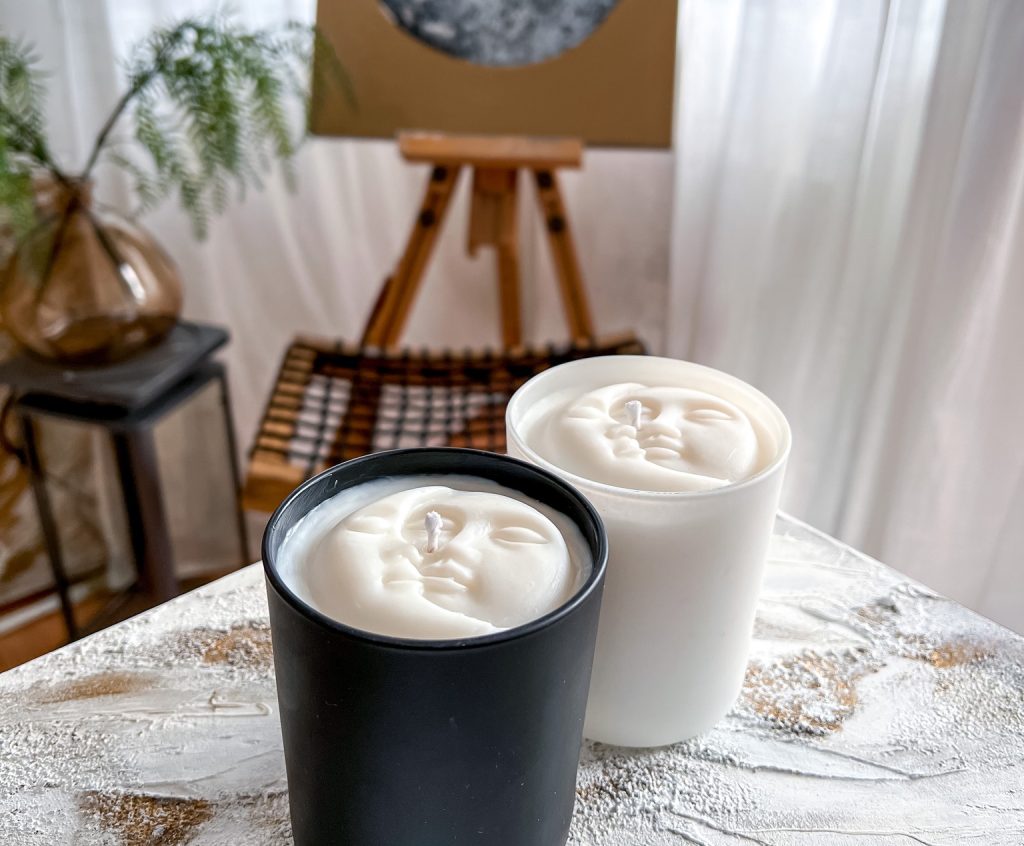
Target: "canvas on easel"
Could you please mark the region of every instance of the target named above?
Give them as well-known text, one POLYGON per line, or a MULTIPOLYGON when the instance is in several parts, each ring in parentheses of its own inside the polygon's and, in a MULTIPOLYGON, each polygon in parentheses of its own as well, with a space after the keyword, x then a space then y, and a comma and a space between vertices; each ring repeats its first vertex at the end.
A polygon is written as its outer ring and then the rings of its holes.
POLYGON ((310 125, 314 134, 390 138, 400 131, 421 130, 459 134, 562 136, 578 138, 589 146, 668 147, 671 143, 675 72, 676 0, 572 0, 542 5, 491 0, 460 0, 445 4, 414 3, 407 0, 319 0, 317 23, 327 42, 332 45, 352 82, 353 99, 327 84, 316 92, 317 105, 310 125), (441 18, 399 20, 409 10, 432 8, 441 18), (481 64, 504 58, 543 59, 525 64, 481 64), (439 48, 446 33, 455 46, 447 52, 439 48), (593 31, 572 25, 578 19, 591 22, 593 31), (562 42, 568 48, 549 56, 562 42), (522 17, 534 9, 537 20, 522 17), (472 30, 464 20, 477 21, 472 30))

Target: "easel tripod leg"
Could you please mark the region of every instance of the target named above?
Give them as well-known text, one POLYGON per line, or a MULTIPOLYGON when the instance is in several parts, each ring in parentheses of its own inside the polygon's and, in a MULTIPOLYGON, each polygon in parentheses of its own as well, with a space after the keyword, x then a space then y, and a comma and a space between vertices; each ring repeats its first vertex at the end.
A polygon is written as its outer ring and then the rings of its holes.
POLYGON ((536 170, 535 175, 539 203, 553 257, 570 334, 575 341, 591 341, 595 336, 588 298, 583 287, 582 276, 563 201, 555 173, 550 170, 536 170))
POLYGON ((412 306, 424 270, 431 254, 446 213, 459 173, 460 167, 435 165, 429 178, 425 195, 402 257, 376 306, 363 337, 363 343, 368 346, 391 347, 397 342, 412 306))

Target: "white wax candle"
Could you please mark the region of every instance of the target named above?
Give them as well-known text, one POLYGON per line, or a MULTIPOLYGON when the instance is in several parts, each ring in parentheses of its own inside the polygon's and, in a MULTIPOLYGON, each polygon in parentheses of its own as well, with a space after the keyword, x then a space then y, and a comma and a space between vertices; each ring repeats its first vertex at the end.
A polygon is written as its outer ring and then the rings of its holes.
POLYGON ((509 403, 507 419, 509 453, 555 471, 579 488, 601 514, 608 534, 609 556, 585 729, 589 738, 618 745, 655 746, 686 739, 712 726, 731 707, 742 684, 765 554, 775 514, 791 436, 784 416, 767 397, 732 376, 687 362, 646 356, 613 356, 583 359, 546 370, 520 388, 509 403))
POLYGON ((583 478, 623 488, 652 491, 695 491, 721 487, 753 476, 769 464, 777 454, 777 444, 763 423, 729 400, 683 385, 628 382, 588 389, 575 386, 553 393, 530 412, 523 434, 528 445, 548 461, 583 478))
POLYGON ((317 506, 291 530, 282 547, 279 568, 282 579, 302 599, 321 612, 345 624, 371 632, 407 638, 446 639, 492 634, 536 619, 564 604, 586 580, 591 565, 581 533, 567 517, 510 489, 480 478, 448 475, 384 478, 349 489, 317 506))

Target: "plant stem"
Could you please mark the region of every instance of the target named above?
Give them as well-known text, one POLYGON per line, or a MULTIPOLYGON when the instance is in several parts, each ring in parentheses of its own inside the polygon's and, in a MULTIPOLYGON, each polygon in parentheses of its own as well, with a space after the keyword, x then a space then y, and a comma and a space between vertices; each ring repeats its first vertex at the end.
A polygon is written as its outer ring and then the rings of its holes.
POLYGON ((132 302, 138 304, 137 296, 125 279, 122 267, 124 260, 116 246, 110 239, 106 231, 89 208, 83 207, 84 212, 102 248, 111 262, 117 279, 121 287, 132 302))
POLYGON ((71 217, 79 202, 76 196, 72 196, 66 205, 55 233, 53 242, 50 246, 50 250, 39 286, 34 295, 34 304, 37 308, 42 300, 50 280, 50 277, 64 243, 66 233, 71 217))
MULTIPOLYGON (((102 151, 113 128, 133 98, 139 94, 156 76, 164 70, 164 63, 173 45, 177 43, 177 39, 172 37, 157 50, 153 58, 151 67, 144 73, 140 75, 120 99, 100 131, 98 135, 80 178, 84 181, 88 178, 102 151)), ((174 32, 180 32, 181 28, 180 24, 174 32)))
POLYGON ((140 78, 120 99, 99 132, 89 157, 79 179, 83 181, 87 180, 114 126, 131 101, 153 78, 155 71, 151 71, 140 78))

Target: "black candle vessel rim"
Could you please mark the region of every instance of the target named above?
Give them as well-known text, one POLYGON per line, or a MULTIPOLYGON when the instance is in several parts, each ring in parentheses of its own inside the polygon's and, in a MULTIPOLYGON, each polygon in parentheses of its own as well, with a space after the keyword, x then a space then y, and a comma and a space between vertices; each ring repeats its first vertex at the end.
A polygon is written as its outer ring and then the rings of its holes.
MULTIPOLYGON (((265 575, 277 593, 297 611, 315 623, 339 634, 399 650, 437 651, 463 650, 499 644, 531 635, 554 624, 574 611, 600 586, 607 566, 608 554, 607 538, 601 518, 592 504, 574 487, 549 470, 506 455, 474 449, 446 447, 424 447, 388 450, 365 455, 331 467, 305 481, 287 496, 271 516, 262 540, 262 556, 265 575), (595 527, 594 544, 576 515, 569 513, 563 508, 557 508, 580 529, 592 557, 591 570, 584 582, 568 600, 545 615, 500 632, 466 638, 448 639, 423 639, 399 637, 371 632, 345 624, 319 611, 293 592, 279 575, 273 562, 275 556, 270 547, 271 529, 282 520, 294 501, 302 497, 309 488, 319 485, 324 478, 337 474, 343 469, 350 474, 363 466, 379 462, 391 463, 412 456, 423 457, 431 454, 437 456, 441 466, 435 469, 408 472, 394 471, 381 472, 380 476, 417 476, 456 475, 475 476, 515 489, 515 485, 492 477, 487 471, 488 465, 501 464, 513 465, 530 475, 543 479, 555 487, 585 513, 595 527), (456 467, 456 457, 467 459, 468 466, 456 467)), ((338 488, 331 496, 337 495, 347 488, 338 488)), ((361 484, 370 481, 372 477, 355 482, 361 484)), ((319 504, 331 498, 326 496, 319 504)))

